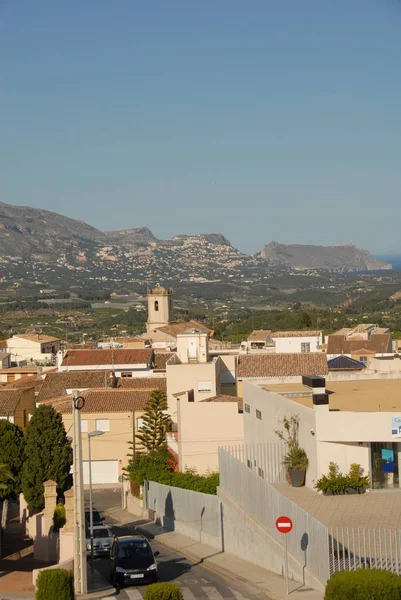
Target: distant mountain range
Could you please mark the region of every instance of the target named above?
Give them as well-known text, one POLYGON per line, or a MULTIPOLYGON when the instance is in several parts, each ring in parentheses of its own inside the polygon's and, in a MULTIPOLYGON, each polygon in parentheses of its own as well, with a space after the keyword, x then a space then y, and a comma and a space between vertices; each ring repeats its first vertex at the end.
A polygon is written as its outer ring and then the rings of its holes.
POLYGON ((52 282, 62 279, 75 272, 81 280, 116 281, 145 281, 172 280, 206 282, 221 281, 234 282, 242 278, 257 278, 273 268, 292 269, 320 269, 343 272, 391 269, 391 264, 372 258, 369 252, 350 245, 329 247, 300 245, 285 245, 272 242, 263 248, 260 253, 250 256, 234 248, 224 236, 218 233, 178 235, 169 240, 158 240, 147 227, 105 232, 84 223, 46 210, 16 206, 0 203, 0 260, 4 284, 9 287, 17 273, 23 286, 27 280, 33 285, 45 285, 52 272, 52 282))

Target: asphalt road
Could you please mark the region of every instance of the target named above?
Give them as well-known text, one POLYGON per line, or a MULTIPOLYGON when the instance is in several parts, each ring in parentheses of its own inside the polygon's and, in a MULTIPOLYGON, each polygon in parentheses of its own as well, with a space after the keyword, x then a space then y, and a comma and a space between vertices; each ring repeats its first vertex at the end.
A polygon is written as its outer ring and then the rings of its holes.
MULTIPOLYGON (((158 564, 159 580, 165 582, 176 582, 183 590, 184 600, 261 600, 262 594, 256 588, 217 570, 203 564, 195 563, 181 554, 173 551, 153 540, 149 540, 153 551, 159 551, 158 564)), ((112 508, 120 506, 121 498, 119 488, 93 491, 93 505, 101 514, 108 513, 105 521, 116 535, 128 535, 136 529, 133 524, 121 525, 115 522, 112 517, 112 508)), ((136 586, 122 589, 116 597, 120 600, 142 600, 147 586, 136 586)), ((110 564, 108 559, 100 558, 95 560, 95 567, 106 579, 110 579, 110 564)))

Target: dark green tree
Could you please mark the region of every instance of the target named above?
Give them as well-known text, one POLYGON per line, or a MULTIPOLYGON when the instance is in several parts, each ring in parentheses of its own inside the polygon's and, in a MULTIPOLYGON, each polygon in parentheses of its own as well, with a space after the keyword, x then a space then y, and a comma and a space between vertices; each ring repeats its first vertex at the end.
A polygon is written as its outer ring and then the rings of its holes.
POLYGON ((0 464, 6 466, 3 470, 2 483, 0 487, 0 500, 3 500, 2 523, 2 529, 6 526, 8 507, 8 500, 16 500, 21 491, 22 467, 23 465, 25 440, 21 428, 5 419, 0 421, 0 464), (8 471, 9 477, 4 476, 8 471))
POLYGON ((166 396, 163 390, 154 390, 151 394, 142 419, 143 423, 136 436, 148 452, 154 452, 163 447, 166 443, 166 431, 171 418, 167 413, 168 406, 166 396))
POLYGON ((69 475, 72 462, 72 450, 70 442, 68 441, 61 414, 57 413, 52 406, 41 405, 34 412, 25 432, 26 443, 22 476, 22 491, 30 509, 42 509, 44 505, 44 492, 43 483, 48 480, 56 481, 59 494, 63 493, 71 484, 69 475))

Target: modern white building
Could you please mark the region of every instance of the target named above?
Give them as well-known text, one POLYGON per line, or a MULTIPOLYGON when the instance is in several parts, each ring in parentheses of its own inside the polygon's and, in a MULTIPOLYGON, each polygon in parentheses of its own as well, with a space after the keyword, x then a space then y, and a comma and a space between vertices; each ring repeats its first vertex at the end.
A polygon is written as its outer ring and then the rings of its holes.
POLYGON ((322 352, 322 332, 317 330, 312 331, 306 330, 302 330, 300 331, 277 331, 272 333, 270 337, 274 344, 276 354, 277 353, 307 353, 322 352))
POLYGON ((339 465, 341 471, 347 472, 352 463, 358 463, 370 476, 373 489, 398 489, 401 485, 401 379, 387 379, 328 382, 322 377, 303 377, 296 383, 265 384, 259 385, 249 381, 243 382, 244 422, 244 441, 251 444, 278 441, 274 431, 280 428, 283 418, 298 414, 300 418, 299 439, 300 444, 306 451, 310 461, 305 484, 312 488, 318 478, 327 473, 329 462, 333 461, 339 465))
POLYGON ((54 361, 56 355, 60 349, 60 339, 43 334, 20 334, 14 335, 6 341, 7 351, 11 357, 11 362, 17 365, 36 364, 41 364, 54 361))

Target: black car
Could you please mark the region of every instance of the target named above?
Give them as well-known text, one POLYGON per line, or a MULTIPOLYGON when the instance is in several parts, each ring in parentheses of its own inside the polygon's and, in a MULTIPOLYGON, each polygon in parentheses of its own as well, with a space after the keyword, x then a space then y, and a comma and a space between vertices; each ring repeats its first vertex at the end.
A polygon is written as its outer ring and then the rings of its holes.
MULTIPOLYGON (((103 525, 104 518, 100 516, 100 513, 95 509, 92 510, 93 526, 99 526, 103 525)), ((85 509, 85 520, 87 524, 88 528, 90 525, 90 511, 89 509, 85 509)))
POLYGON ((138 533, 132 536, 127 536, 115 537, 110 556, 112 582, 117 587, 121 587, 125 585, 134 585, 140 583, 154 583, 158 581, 157 565, 155 559, 159 552, 153 553, 152 549, 147 539, 138 533))

